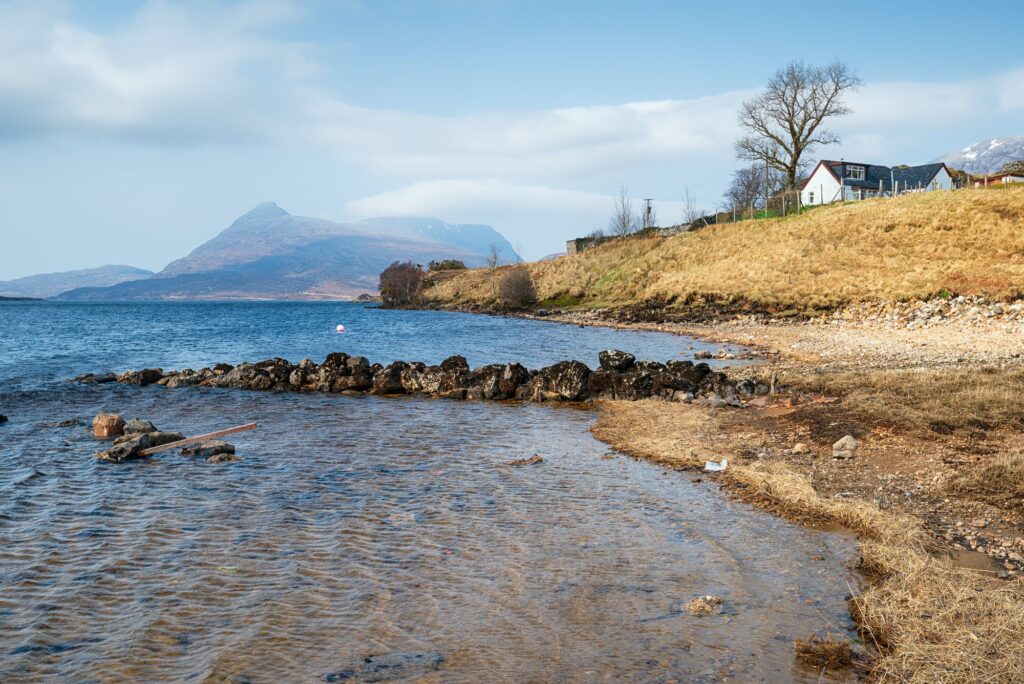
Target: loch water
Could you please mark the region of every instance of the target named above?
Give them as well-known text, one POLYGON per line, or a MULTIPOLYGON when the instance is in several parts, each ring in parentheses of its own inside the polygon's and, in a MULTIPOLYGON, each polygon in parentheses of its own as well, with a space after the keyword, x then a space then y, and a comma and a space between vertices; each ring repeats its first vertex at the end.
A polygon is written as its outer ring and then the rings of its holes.
POLYGON ((846 534, 798 527, 725 497, 709 482, 611 452, 588 432, 596 416, 587 408, 503 402, 460 402, 422 397, 392 398, 67 383, 76 374, 146 367, 182 368, 280 357, 319 361, 332 350, 364 355, 373 361, 420 360, 433 364, 454 353, 466 356, 472 366, 516 360, 534 368, 572 357, 594 366, 600 349, 617 348, 657 361, 688 358, 703 345, 683 337, 440 312, 383 311, 366 305, 327 303, 103 303, 14 302, 0 304, 0 412, 10 421, 0 426, 0 681, 139 682, 284 682, 351 681, 493 682, 692 681, 813 682, 820 677, 794 663, 792 640, 812 632, 850 632, 844 597, 857 580, 850 566, 855 542, 846 534), (195 434, 255 420, 261 428, 232 438, 245 461, 216 466, 171 452, 123 465, 97 461, 88 421, 106 409, 151 420, 161 428, 195 434), (719 615, 692 615, 684 609, 690 599, 707 593, 725 599, 719 615), (544 462, 519 468, 508 463, 537 454, 544 462))

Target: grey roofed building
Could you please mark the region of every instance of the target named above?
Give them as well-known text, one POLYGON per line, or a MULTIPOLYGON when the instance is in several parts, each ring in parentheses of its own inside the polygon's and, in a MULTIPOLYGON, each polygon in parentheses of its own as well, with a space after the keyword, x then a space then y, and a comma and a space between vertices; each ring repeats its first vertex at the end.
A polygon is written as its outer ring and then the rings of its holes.
MULTIPOLYGON (((894 181, 901 188, 927 187, 945 165, 941 162, 915 166, 891 167, 880 165, 843 161, 822 160, 819 164, 823 165, 848 187, 878 190, 880 186, 884 192, 891 192, 894 181), (851 168, 861 167, 865 171, 863 179, 851 176, 851 168)), ((805 184, 810 181, 810 176, 805 184)))
POLYGON ((952 175, 943 162, 914 166, 892 167, 881 165, 847 161, 821 160, 804 183, 801 192, 801 202, 805 205, 827 204, 836 201, 845 201, 912 192, 922 192, 953 189, 954 184, 952 175))

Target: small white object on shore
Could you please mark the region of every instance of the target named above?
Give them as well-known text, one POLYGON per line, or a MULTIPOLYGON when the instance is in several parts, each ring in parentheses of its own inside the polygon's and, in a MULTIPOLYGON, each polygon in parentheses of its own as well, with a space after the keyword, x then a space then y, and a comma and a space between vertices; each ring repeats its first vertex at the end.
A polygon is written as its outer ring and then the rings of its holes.
POLYGON ((344 325, 337 325, 336 328, 336 332, 339 333, 344 333, 345 329, 344 325))
POLYGON ((713 461, 708 461, 705 463, 704 470, 710 472, 718 472, 726 470, 728 466, 728 459, 723 458, 719 464, 713 461))

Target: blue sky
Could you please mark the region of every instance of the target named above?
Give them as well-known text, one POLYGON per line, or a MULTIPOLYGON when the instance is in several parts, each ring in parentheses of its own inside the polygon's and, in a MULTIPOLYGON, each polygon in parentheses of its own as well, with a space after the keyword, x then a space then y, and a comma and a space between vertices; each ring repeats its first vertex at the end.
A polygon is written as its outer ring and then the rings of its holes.
POLYGON ((922 163, 981 139, 1024 133, 1024 57, 1019 48, 1024 6, 1015 2, 983 14, 961 2, 931 2, 927 8, 877 5, 858 12, 835 2, 810 9, 759 2, 514 2, 510 0, 385 0, 210 2, 0 2, 0 278, 123 262, 156 270, 194 248, 261 200, 274 200, 293 213, 339 220, 398 214, 432 215, 449 221, 490 223, 533 258, 561 249, 565 239, 602 225, 621 182, 637 197, 654 197, 661 223, 676 222, 686 189, 705 207, 716 207, 732 170, 736 107, 789 59, 848 61, 866 82, 850 100, 855 113, 834 124, 844 143, 821 153, 881 163, 922 163))

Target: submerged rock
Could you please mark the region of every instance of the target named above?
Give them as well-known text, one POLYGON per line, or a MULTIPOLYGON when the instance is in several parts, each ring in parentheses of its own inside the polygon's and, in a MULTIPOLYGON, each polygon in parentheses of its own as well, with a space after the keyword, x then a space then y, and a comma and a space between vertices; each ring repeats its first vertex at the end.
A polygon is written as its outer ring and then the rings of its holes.
POLYGON ((111 372, 100 374, 87 374, 74 378, 72 382, 77 382, 83 384, 101 384, 113 382, 118 380, 118 376, 111 372))
POLYGON ((215 454, 207 458, 207 462, 213 464, 219 464, 235 462, 240 462, 244 460, 242 457, 237 455, 233 453, 221 453, 215 454))
POLYGON ((234 454, 236 450, 235 446, 230 443, 218 440, 214 440, 200 444, 183 447, 181 453, 185 456, 189 456, 209 458, 215 456, 223 454, 234 454))
POLYGON ((696 597, 689 602, 686 607, 687 611, 694 614, 710 614, 716 612, 722 604, 722 600, 719 596, 708 595, 706 596, 696 597))
POLYGON ((9 419, 4 415, 0 414, 0 424, 4 424, 4 423, 8 422, 9 419))
POLYGON ((513 466, 522 466, 539 464, 544 462, 543 458, 536 454, 528 458, 515 459, 509 462, 508 465, 513 466))
POLYGON ((326 675, 324 680, 331 683, 354 682, 379 682, 405 680, 413 677, 422 676, 429 672, 440 670, 445 660, 444 654, 434 652, 420 653, 396 652, 386 654, 370 655, 346 665, 343 669, 326 675))

